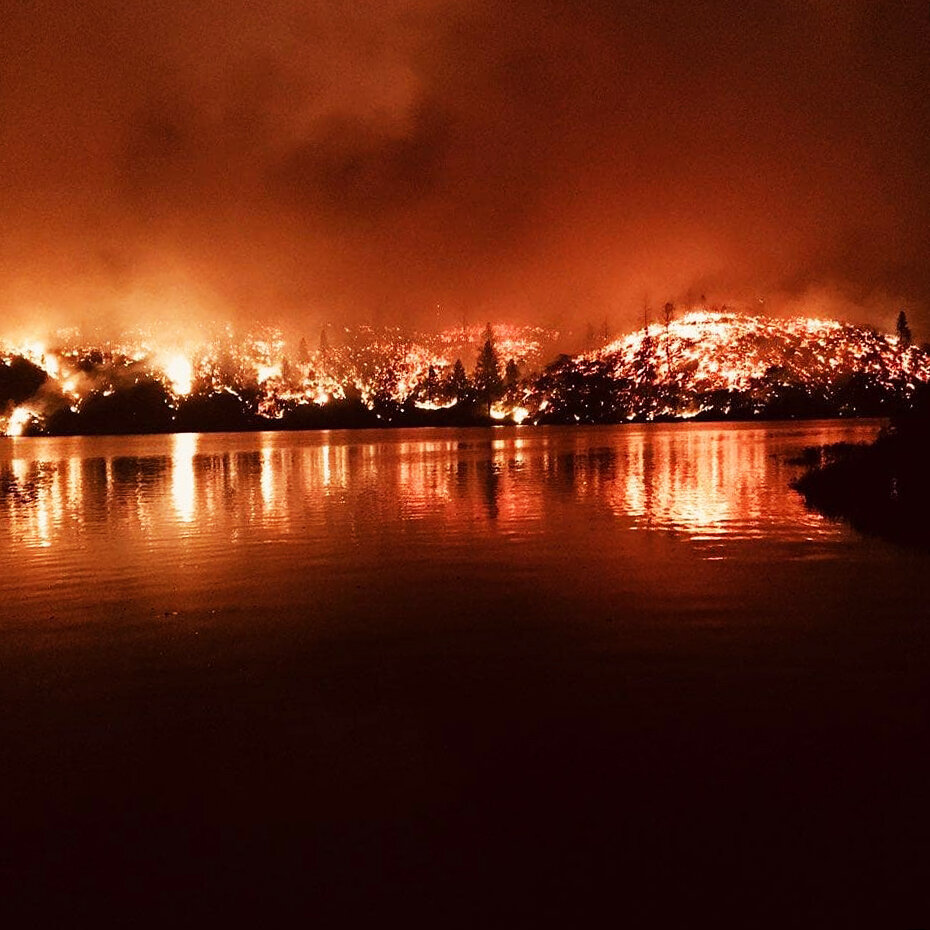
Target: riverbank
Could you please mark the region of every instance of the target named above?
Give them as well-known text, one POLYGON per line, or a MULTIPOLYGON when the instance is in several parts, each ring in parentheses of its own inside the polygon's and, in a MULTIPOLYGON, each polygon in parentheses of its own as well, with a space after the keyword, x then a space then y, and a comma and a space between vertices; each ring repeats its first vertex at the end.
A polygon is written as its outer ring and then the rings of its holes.
POLYGON ((910 415, 898 418, 871 444, 839 444, 808 450, 805 463, 812 467, 792 485, 803 495, 807 505, 832 517, 844 519, 859 531, 911 546, 930 549, 930 484, 927 479, 927 441, 930 437, 930 407, 925 396, 910 415))
POLYGON ((485 405, 466 403, 439 408, 420 407, 415 404, 386 404, 370 407, 358 400, 334 400, 324 405, 304 404, 284 410, 280 416, 266 416, 247 410, 232 394, 188 397, 175 408, 141 394, 127 400, 114 394, 76 410, 62 409, 45 419, 31 418, 13 435, 31 437, 127 436, 190 433, 239 433, 329 430, 447 428, 507 426, 603 426, 688 423, 772 423, 785 421, 808 422, 819 420, 851 421, 874 418, 882 414, 865 413, 856 416, 814 408, 784 416, 775 411, 753 412, 747 408, 722 409, 712 408, 688 415, 653 414, 637 416, 585 418, 546 411, 533 416, 516 416, 514 412, 491 416, 485 405))

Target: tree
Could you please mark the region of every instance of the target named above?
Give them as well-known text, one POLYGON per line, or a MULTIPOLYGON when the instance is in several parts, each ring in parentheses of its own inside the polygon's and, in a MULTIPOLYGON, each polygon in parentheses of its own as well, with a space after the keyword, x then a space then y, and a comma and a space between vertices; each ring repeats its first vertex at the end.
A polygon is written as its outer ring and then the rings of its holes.
POLYGON ((510 405, 515 405, 517 397, 520 378, 520 369, 515 359, 512 358, 506 363, 504 376, 505 394, 507 401, 510 405))
POLYGON ((486 332, 486 338, 482 349, 477 358, 473 379, 475 389, 481 402, 486 405, 489 413, 493 402, 501 397, 503 393, 504 383, 501 376, 499 359, 493 343, 492 331, 489 323, 486 332))
POLYGON ((309 365, 310 359, 309 353, 305 337, 301 337, 299 341, 297 355, 297 362, 301 365, 309 365))
POLYGON ((329 352, 329 344, 325 325, 321 330, 319 342, 319 349, 320 355, 323 360, 326 360, 329 352))
POLYGON ((910 346, 912 338, 912 334, 908 323, 905 311, 901 310, 897 320, 896 329, 900 344, 902 347, 906 348, 910 346))
POLYGON ((400 377, 397 369, 392 362, 380 368, 375 377, 373 387, 373 408, 376 413, 382 414, 390 419, 397 406, 397 396, 400 377))
POLYGON ((520 379, 520 371, 519 366, 513 358, 510 358, 505 367, 504 382, 507 389, 510 389, 516 386, 520 379))
POLYGON ((637 378, 635 409, 637 413, 651 420, 656 398, 655 386, 656 380, 656 347, 650 333, 648 316, 649 312, 648 306, 644 306, 644 323, 643 336, 634 354, 633 363, 637 378))
POLYGON ((452 394, 458 403, 467 399, 470 386, 466 371, 461 359, 456 359, 454 364, 449 382, 449 386, 452 394))
POLYGON ((666 302, 663 309, 663 317, 665 332, 665 345, 668 374, 670 380, 672 376, 672 363, 670 333, 670 327, 674 314, 674 302, 666 302))
POLYGON ((428 371, 424 387, 425 394, 427 401, 431 403, 435 401, 438 391, 438 376, 434 365, 429 364, 428 371))

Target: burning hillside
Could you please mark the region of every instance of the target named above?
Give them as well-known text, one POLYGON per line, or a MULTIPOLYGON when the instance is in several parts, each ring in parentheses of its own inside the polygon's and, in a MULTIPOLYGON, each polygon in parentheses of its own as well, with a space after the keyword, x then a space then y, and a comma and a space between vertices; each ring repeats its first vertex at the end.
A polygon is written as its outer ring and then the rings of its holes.
POLYGON ((410 333, 397 328, 324 328, 312 350, 304 337, 289 343, 281 331, 271 326, 238 335, 227 331, 195 343, 161 342, 156 334, 138 332, 102 345, 88 345, 71 330, 47 341, 29 340, 13 345, 0 344, 0 435, 186 431, 386 425, 397 421, 427 423, 446 417, 459 422, 471 421, 482 399, 474 384, 473 367, 482 345, 490 339, 501 375, 508 371, 508 388, 512 394, 520 377, 538 370, 553 353, 559 333, 537 327, 501 325, 493 327, 462 327, 435 333, 410 333))
POLYGON ((529 387, 523 400, 535 422, 606 422, 668 418, 724 418, 883 415, 908 405, 919 383, 930 381, 930 353, 901 338, 834 321, 803 318, 784 320, 726 312, 695 312, 660 325, 653 324, 591 353, 556 363, 529 387))
POLYGON ((694 312, 624 337, 594 351, 543 366, 552 355, 559 334, 533 327, 494 326, 413 335, 397 329, 325 329, 312 351, 304 338, 291 345, 279 330, 268 327, 237 337, 228 332, 195 345, 161 344, 150 333, 101 346, 86 346, 72 333, 56 342, 0 346, 0 433, 22 435, 488 423, 492 419, 534 423, 617 422, 674 418, 726 418, 882 415, 907 407, 919 383, 930 381, 930 353, 910 345, 908 339, 827 320, 783 320, 725 312, 694 312))

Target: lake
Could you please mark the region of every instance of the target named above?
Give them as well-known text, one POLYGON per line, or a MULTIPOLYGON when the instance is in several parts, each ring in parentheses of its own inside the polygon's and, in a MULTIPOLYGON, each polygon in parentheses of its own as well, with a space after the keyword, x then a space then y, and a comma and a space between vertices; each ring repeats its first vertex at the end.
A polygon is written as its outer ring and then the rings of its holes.
POLYGON ((871 539, 807 510, 788 482, 800 471, 790 460, 808 445, 872 439, 879 422, 829 422, 235 434, 0 440, 0 693, 4 706, 0 866, 9 905, 62 909, 73 920, 120 913, 157 921, 282 913, 353 925, 402 914, 408 922, 453 925, 589 922, 606 906, 617 920, 768 923, 926 920, 928 605, 930 557, 871 539))

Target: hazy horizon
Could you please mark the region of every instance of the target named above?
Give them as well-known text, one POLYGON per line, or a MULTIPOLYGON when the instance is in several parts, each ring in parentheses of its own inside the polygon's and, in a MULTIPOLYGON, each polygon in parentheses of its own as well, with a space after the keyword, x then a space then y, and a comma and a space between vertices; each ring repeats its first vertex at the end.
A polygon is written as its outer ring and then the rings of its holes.
POLYGON ((615 331, 636 329, 645 300, 658 310, 666 300, 759 303, 770 313, 836 316, 890 330, 904 308, 919 339, 930 325, 930 270, 925 259, 930 197, 925 168, 930 154, 930 26, 925 5, 850 2, 841 9, 820 0, 727 2, 706 10, 675 0, 649 4, 587 0, 575 4, 430 0, 362 5, 274 0, 269 4, 144 2, 128 7, 92 0, 78 5, 8 4, 0 37, 0 216, 0 311, 7 327, 174 325, 195 321, 270 322, 314 332, 324 323, 444 327, 492 320, 577 330, 607 318, 615 331))

